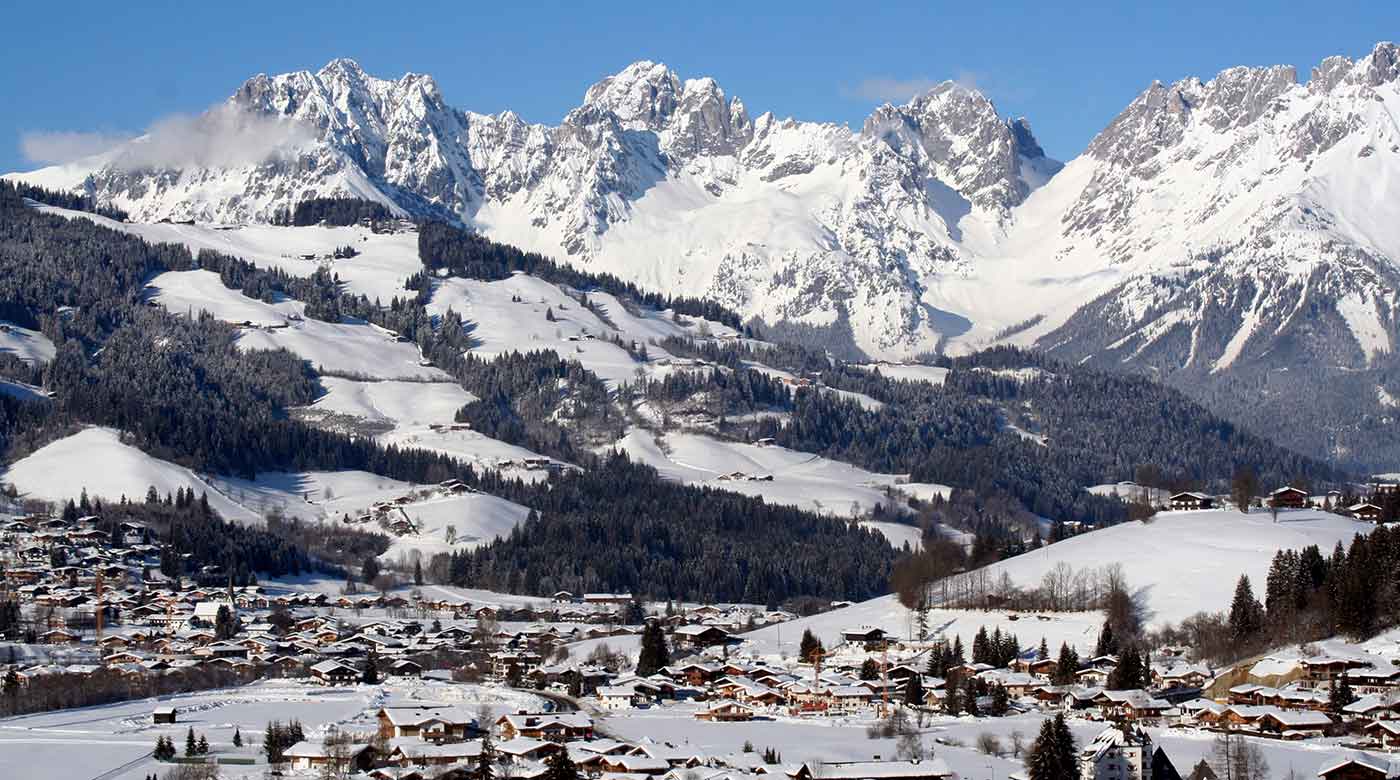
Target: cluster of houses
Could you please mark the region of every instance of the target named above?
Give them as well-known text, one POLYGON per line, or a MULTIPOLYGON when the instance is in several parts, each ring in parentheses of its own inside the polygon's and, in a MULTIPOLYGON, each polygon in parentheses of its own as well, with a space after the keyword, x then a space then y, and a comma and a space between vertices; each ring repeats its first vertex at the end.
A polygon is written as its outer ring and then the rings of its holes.
POLYGON ((885 780, 944 780, 955 775, 941 759, 917 761, 883 760, 825 763, 818 768, 804 764, 769 764, 756 752, 712 754, 695 747, 655 741, 623 742, 596 732, 593 718, 584 712, 521 712, 497 716, 493 722, 480 723, 477 714, 455 706, 416 703, 382 706, 376 714, 377 732, 349 745, 336 746, 307 740, 291 746, 285 754, 292 772, 325 772, 328 768, 356 770, 376 780, 476 779, 488 731, 498 776, 529 780, 546 777, 550 756, 565 751, 583 775, 614 780, 809 780, 817 776, 839 780, 861 780, 875 776, 885 780))
MULTIPOLYGON (((550 599, 511 605, 474 603, 441 590, 339 595, 307 591, 271 592, 265 587, 209 587, 168 579, 158 572, 161 548, 146 527, 129 521, 113 528, 96 518, 23 517, 0 520, 0 602, 14 602, 20 610, 21 624, 8 626, 12 638, 52 647, 42 663, 0 658, 0 676, 13 672, 20 685, 29 685, 49 675, 115 672, 134 679, 205 667, 230 670, 249 680, 261 677, 306 677, 332 685, 360 680, 372 656, 380 676, 451 675, 441 667, 454 662, 459 672, 467 656, 477 675, 566 690, 572 681, 581 679, 587 690, 607 682, 606 674, 587 665, 546 665, 557 646, 588 639, 635 638, 644 627, 633 624, 637 603, 631 594, 558 592, 550 599)), ((704 605, 658 615, 678 646, 722 643, 734 632, 793 618, 792 613, 748 607, 704 605)), ((439 489, 452 491, 459 486, 445 482, 439 489)))
MULTIPOLYGON (((1271 491, 1267 496, 1255 500, 1257 506, 1275 509, 1294 509, 1315 508, 1338 512, 1366 521, 1381 522, 1386 516, 1385 504, 1400 495, 1400 485, 1387 483, 1373 483, 1366 489, 1367 498, 1356 499, 1338 490, 1331 490, 1324 494, 1314 495, 1298 487, 1284 486, 1271 491)), ((1171 495, 1166 502, 1173 511, 1192 511, 1226 506, 1234 499, 1224 495, 1216 495, 1193 491, 1182 491, 1171 495)))

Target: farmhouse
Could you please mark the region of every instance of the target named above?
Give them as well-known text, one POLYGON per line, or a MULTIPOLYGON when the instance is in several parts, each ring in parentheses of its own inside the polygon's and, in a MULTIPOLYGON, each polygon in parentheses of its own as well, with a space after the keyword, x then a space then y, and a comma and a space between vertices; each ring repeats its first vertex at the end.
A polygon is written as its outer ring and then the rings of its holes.
POLYGON ((1298 488, 1286 485, 1271 492, 1269 500, 1270 506, 1276 508, 1285 508, 1298 509, 1305 508, 1309 497, 1307 492, 1298 488))
POLYGON ((1197 492, 1179 492, 1170 497, 1171 506, 1173 510, 1194 510, 1213 508, 1215 500, 1213 496, 1197 492))

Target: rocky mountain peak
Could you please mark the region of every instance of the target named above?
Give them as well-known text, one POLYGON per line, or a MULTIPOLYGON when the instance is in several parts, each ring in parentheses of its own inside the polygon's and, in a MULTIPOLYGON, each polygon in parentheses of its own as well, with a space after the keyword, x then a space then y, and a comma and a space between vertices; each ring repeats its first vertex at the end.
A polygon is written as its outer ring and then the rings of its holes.
POLYGON ((679 104, 683 88, 677 75, 664 64, 647 61, 638 61, 590 86, 584 96, 583 106, 612 113, 627 126, 659 131, 667 123, 679 104))

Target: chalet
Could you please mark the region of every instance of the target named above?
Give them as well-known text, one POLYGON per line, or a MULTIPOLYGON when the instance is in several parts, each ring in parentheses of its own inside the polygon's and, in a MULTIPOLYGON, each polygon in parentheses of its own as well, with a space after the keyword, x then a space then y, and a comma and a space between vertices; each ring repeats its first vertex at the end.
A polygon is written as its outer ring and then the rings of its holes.
POLYGON ((302 741, 288 748, 284 753, 294 770, 309 771, 328 767, 336 768, 343 762, 360 771, 368 770, 374 763, 374 750, 369 744, 352 744, 339 747, 333 752, 322 743, 302 741))
POLYGON ((956 776, 941 757, 910 761, 871 761, 825 762, 818 765, 803 764, 796 772, 787 772, 791 780, 811 780, 818 777, 822 780, 868 780, 873 777, 882 780, 940 780, 956 776))
POLYGON ((643 755, 603 755, 598 761, 598 766, 601 772, 608 774, 652 775, 663 775, 671 770, 671 765, 667 760, 643 755))
POLYGON ((1269 498, 1269 505, 1274 508, 1280 508, 1301 509, 1306 507, 1309 497, 1307 492, 1298 488, 1290 486, 1285 486, 1272 491, 1269 498))
POLYGON ((356 682, 360 676, 360 672, 355 668, 336 660, 325 660, 310 667, 310 672, 313 678, 325 684, 350 684, 356 682))
POLYGON ((721 700, 704 709, 697 711, 694 717, 700 720, 715 722, 739 722, 752 720, 754 716, 754 709, 739 702, 727 700, 721 700))
POLYGON ((688 646, 692 648, 701 648, 725 644, 730 640, 730 633, 713 625, 687 625, 678 627, 673 633, 676 644, 688 646))
POLYGON ((630 709, 646 702, 646 697, 639 694, 635 687, 629 686, 601 686, 596 690, 596 694, 600 708, 606 710, 621 710, 630 709))
POLYGON ((551 754, 562 749, 561 743, 524 737, 518 737, 500 742, 496 746, 497 752, 518 761, 523 760, 541 761, 551 754))
POLYGON ((1152 778, 1151 765, 1153 751, 1152 740, 1148 733, 1140 728, 1124 725, 1114 725, 1106 728, 1082 749, 1079 762, 1082 780, 1105 780, 1123 778, 1152 778))
POLYGON ((593 733, 593 721, 587 714, 578 712, 572 713, 550 713, 534 714, 524 713, 502 716, 495 722, 504 739, 525 738, 555 742, 562 742, 591 738, 593 733))
POLYGON ((1213 496, 1197 492, 1179 492, 1170 497, 1171 508, 1176 511, 1209 509, 1214 506, 1215 500, 1213 496))
POLYGON ((1400 722, 1393 720, 1375 720, 1362 728, 1363 733, 1367 736, 1371 743, 1382 750, 1393 751, 1400 749, 1400 722))
POLYGON ((152 724, 172 724, 177 722, 177 717, 178 711, 176 707, 170 706, 157 707, 153 712, 152 717, 152 724))
POLYGON ((423 670, 422 666, 414 661, 404 659, 395 661, 389 666, 388 675, 399 677, 416 678, 421 677, 423 670))
POLYGON ((869 626, 864 626, 857 628, 843 630, 842 636, 845 641, 853 644, 878 645, 886 641, 886 632, 881 628, 869 626))
MULTIPOLYGON (((472 761, 480 758, 482 745, 479 741, 448 743, 417 742, 409 740, 397 744, 388 755, 388 762, 398 768, 411 766, 428 767, 436 767, 472 761)), ((400 772, 393 772, 387 776, 393 780, 400 780, 408 776, 400 772)))
POLYGON ((1354 659, 1324 656, 1318 656, 1302 660, 1305 673, 1305 679, 1314 683, 1330 683, 1333 679, 1342 675, 1350 669, 1360 668, 1370 666, 1366 662, 1354 659))
POLYGON ((1365 753, 1355 753, 1322 766, 1318 771, 1318 777, 1324 780, 1390 780, 1400 776, 1400 770, 1390 760, 1365 753))
POLYGON ((1270 732, 1286 735, 1320 734, 1333 725, 1333 721, 1325 713, 1312 711, 1295 711, 1275 709, 1262 715, 1257 722, 1261 731, 1270 732))
POLYGON ((382 706, 376 714, 379 735, 386 739, 410 737, 432 742, 466 739, 479 731, 475 717, 463 708, 420 705, 382 706))
POLYGON ((1363 502, 1346 507, 1346 512, 1360 520, 1375 522, 1380 522, 1384 511, 1382 507, 1370 502, 1363 502))

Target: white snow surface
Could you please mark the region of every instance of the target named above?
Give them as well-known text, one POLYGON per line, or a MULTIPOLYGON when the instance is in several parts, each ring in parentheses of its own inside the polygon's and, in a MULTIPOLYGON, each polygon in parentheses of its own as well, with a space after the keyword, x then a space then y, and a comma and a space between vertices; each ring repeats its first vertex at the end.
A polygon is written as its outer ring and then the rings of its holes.
POLYGON ((0 481, 7 482, 29 497, 56 502, 76 499, 84 489, 90 497, 116 502, 123 496, 133 501, 143 501, 150 486, 154 486, 162 497, 183 488, 208 495, 211 506, 228 520, 255 521, 259 516, 224 497, 204 478, 181 466, 154 458, 137 448, 122 442, 118 431, 110 428, 92 427, 48 444, 0 472, 0 481))
MULTIPOLYGON (((678 432, 665 434, 659 446, 653 433, 635 428, 613 446, 634 460, 655 467, 663 477, 687 484, 699 484, 762 498, 768 503, 795 506, 825 514, 854 517, 868 513, 876 503, 889 504, 884 488, 895 485, 897 476, 869 472, 852 465, 773 445, 764 446, 723 440, 697 433, 678 432), (721 480, 720 476, 731 475, 741 471, 743 477, 721 480), (772 477, 772 481, 756 481, 744 477, 772 477)), ((891 541, 902 544, 908 532, 895 531, 891 541)))
MULTIPOLYGON (((1356 534, 1369 532, 1373 525, 1314 510, 1283 510, 1276 524, 1268 512, 1257 511, 1246 515, 1229 509, 1160 513, 1149 523, 1132 522, 1086 533, 986 567, 989 582, 996 582, 1005 572, 1018 587, 1037 587, 1045 573, 1062 562, 1076 570, 1098 571, 1108 564, 1122 563, 1130 586, 1142 599, 1149 627, 1177 623, 1197 612, 1227 610, 1239 575, 1246 574, 1261 589, 1274 554, 1281 549, 1299 549, 1313 543, 1328 551, 1338 542, 1348 544, 1356 534)), ((744 636, 757 653, 794 652, 803 630, 809 628, 830 645, 844 629, 875 625, 904 638, 912 636, 912 615, 891 594, 842 609, 762 629, 744 636)), ((1017 633, 1023 644, 1045 635, 1052 645, 1062 641, 1090 650, 1101 625, 1101 615, 1068 613, 1020 614, 941 609, 931 611, 930 626, 961 635, 967 644, 981 624, 1017 633)))
POLYGON ((370 323, 348 321, 329 323, 304 317, 305 303, 293 300, 266 303, 248 297, 223 285, 217 274, 208 270, 160 273, 148 284, 151 299, 175 314, 197 314, 203 310, 222 320, 233 323, 251 323, 239 334, 238 347, 245 350, 288 349, 320 370, 378 379, 417 379, 444 380, 449 377, 441 370, 420 365, 422 357, 415 344, 397 342, 394 334, 370 323))
POLYGON ((56 353, 56 348, 52 341, 39 331, 24 328, 16 324, 0 320, 0 354, 11 354, 23 361, 32 364, 42 364, 51 361, 56 353))

